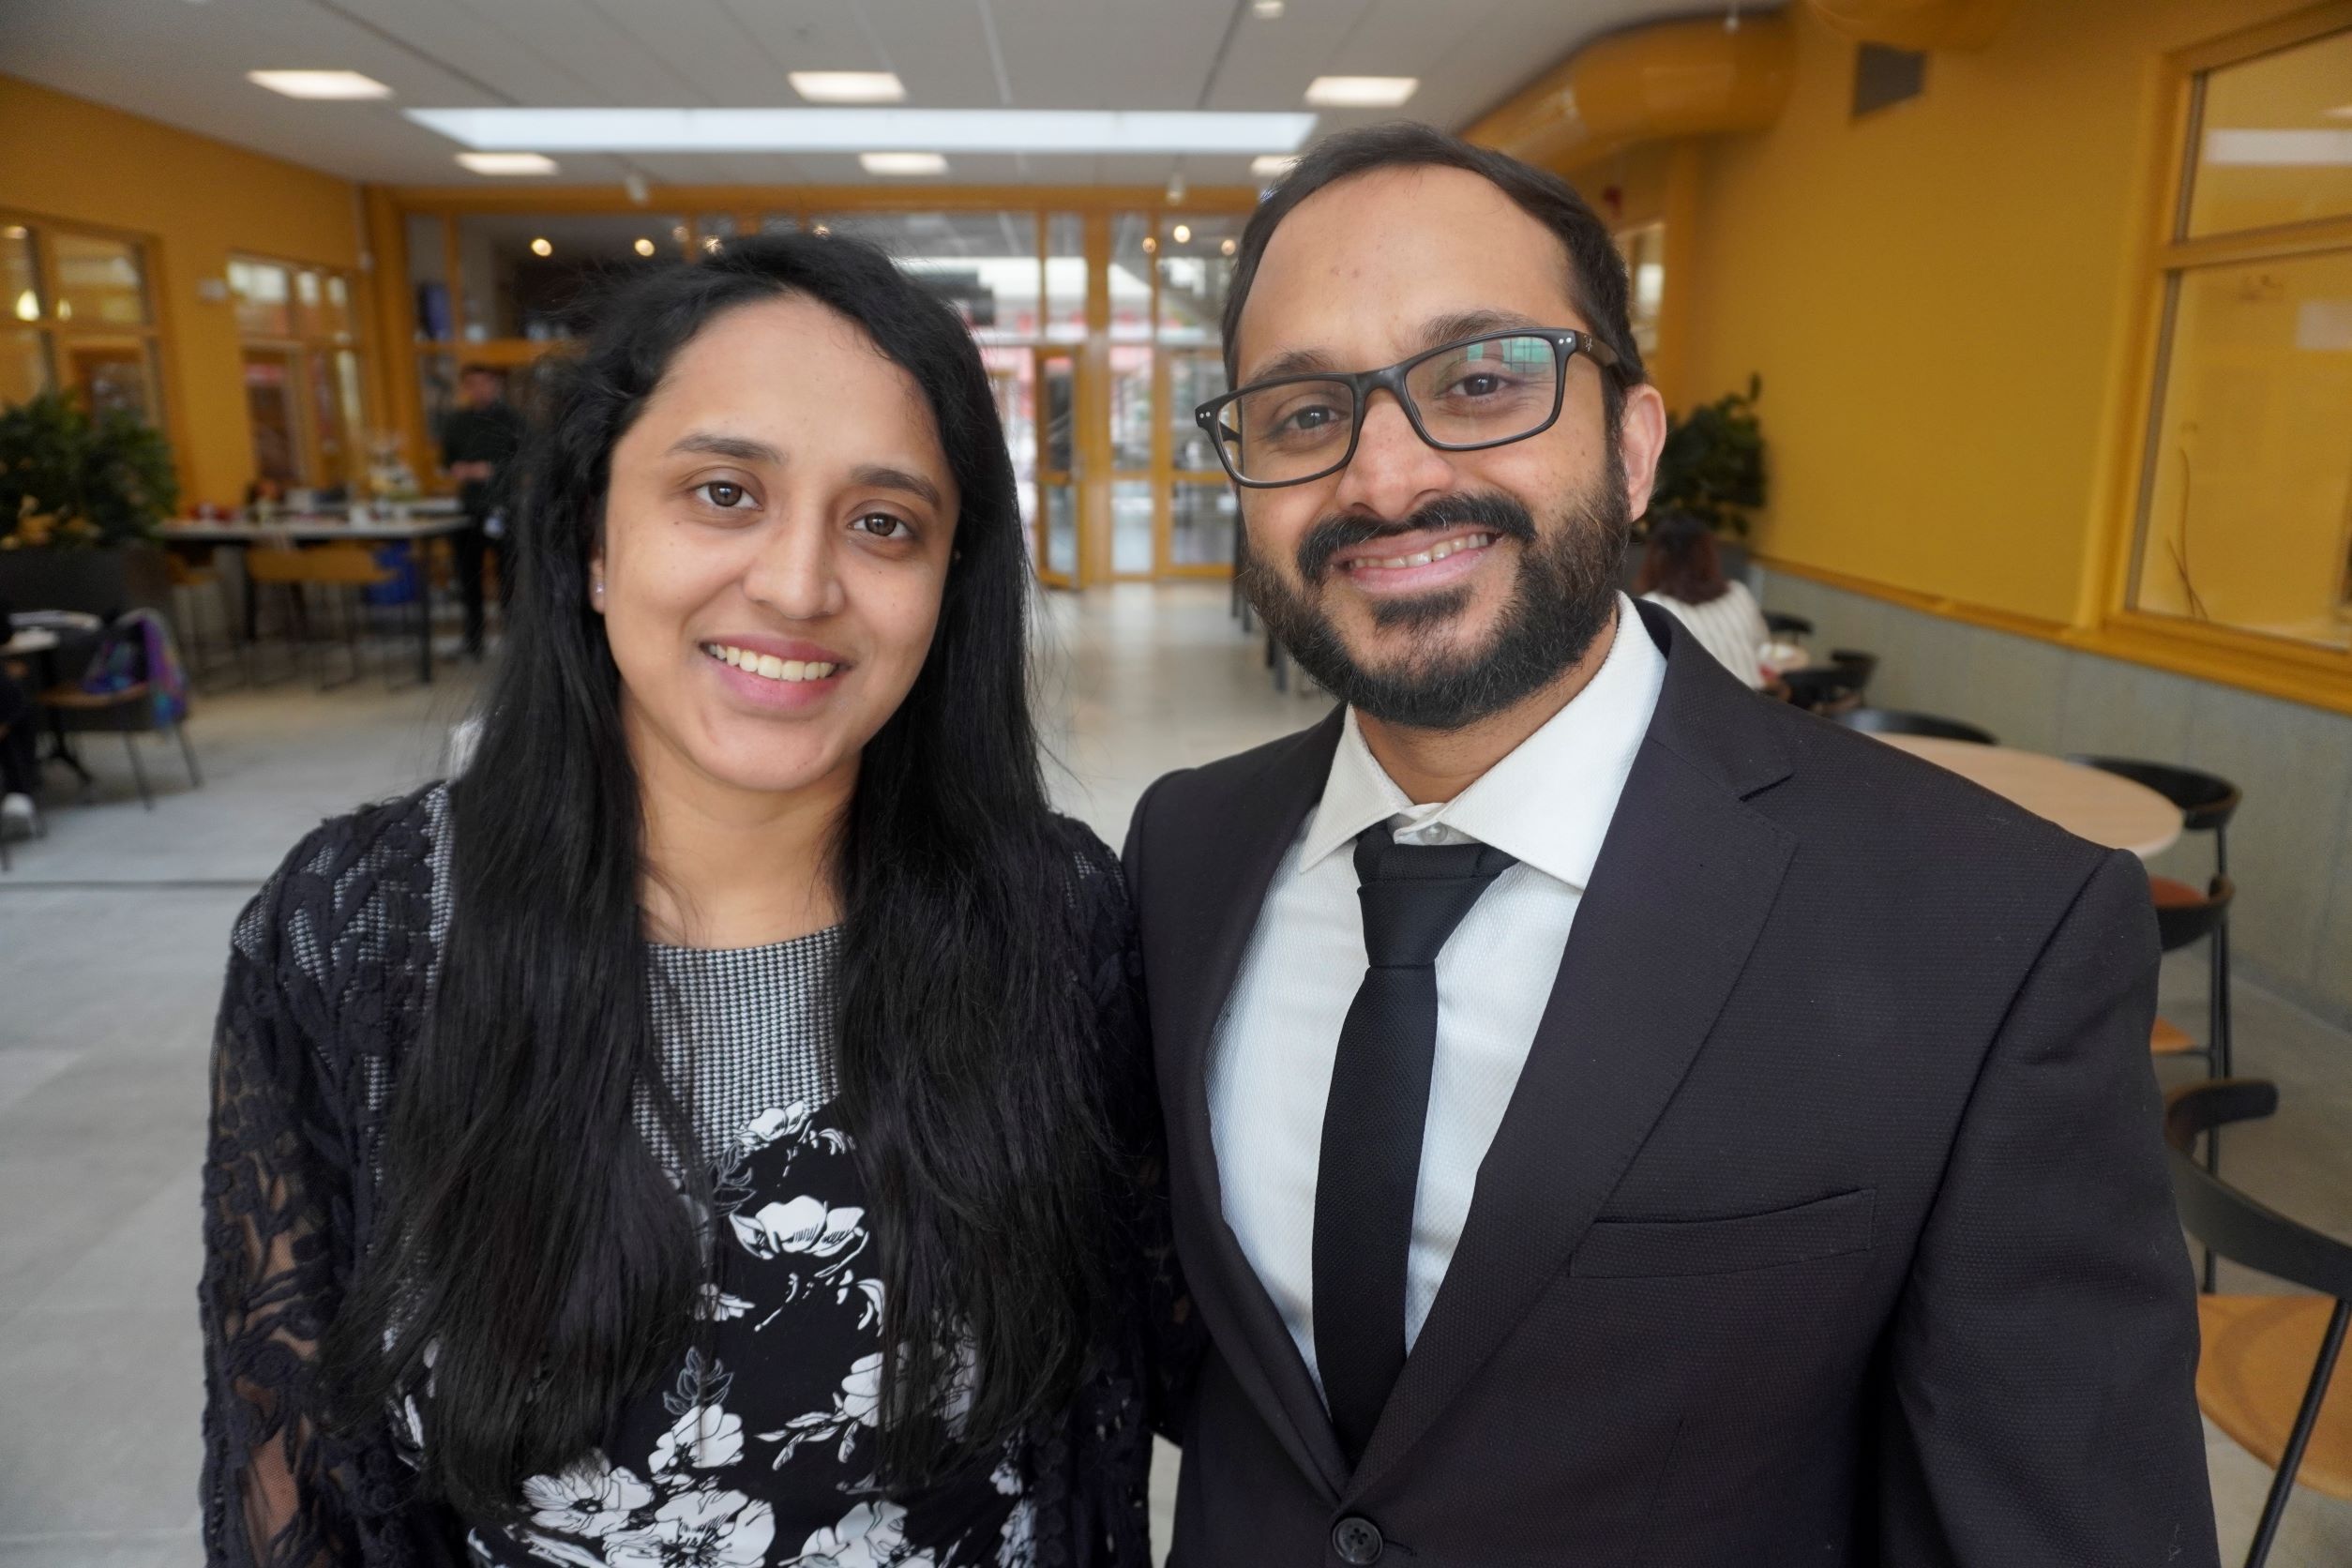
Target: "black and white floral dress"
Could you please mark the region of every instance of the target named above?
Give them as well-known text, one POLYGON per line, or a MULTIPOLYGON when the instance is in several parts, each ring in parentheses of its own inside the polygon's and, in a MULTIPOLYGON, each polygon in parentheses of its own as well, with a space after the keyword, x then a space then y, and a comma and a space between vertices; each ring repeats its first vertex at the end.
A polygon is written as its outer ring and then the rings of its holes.
MULTIPOLYGON (((448 919, 445 790, 330 822, 303 845, 239 923, 216 1054, 216 1115, 207 1182, 205 1542, 215 1568, 493 1564, 506 1568, 1057 1568, 1148 1561, 1144 1495, 1151 1425, 1161 1425, 1197 1344, 1178 1289, 1157 1184, 1145 1183, 1130 1323, 1063 1424, 1010 1441, 998 1457, 912 1498, 886 1499, 873 1488, 882 1291, 852 1138, 835 1108, 832 982, 840 932, 731 952, 649 945, 656 1032, 699 1144, 688 1155, 669 1149, 648 1109, 640 1125, 666 1159, 697 1159, 709 1173, 710 1212, 697 1214, 709 1260, 692 1343, 663 1387, 614 1413, 605 1442, 563 1471, 524 1480, 516 1521, 466 1521, 415 1495, 414 1470, 430 1385, 375 1432, 339 1438, 299 1419, 311 1395, 308 1352, 372 1232, 383 1114, 448 919), (290 1448, 294 1506, 252 1478, 254 1454, 276 1443, 290 1448)), ((1134 1055, 1133 1103, 1119 1109, 1144 1142, 1156 1136, 1118 867, 1092 836, 1072 824, 1076 896, 1098 900, 1108 923, 1090 977, 1113 1050, 1134 1055)))
MULTIPOLYGON (((831 998, 838 928, 783 943, 744 950, 699 950, 649 943, 656 1026, 672 1080, 686 1097, 711 1182, 712 1212, 701 1218, 713 1277, 701 1288, 701 1341, 686 1352, 671 1386, 620 1412, 611 1442, 565 1472, 524 1481, 527 1524, 473 1530, 468 1545, 480 1560, 508 1568, 947 1568, 948 1564, 1033 1568, 1035 1505, 1016 1449, 995 1467, 905 1504, 876 1496, 872 1484, 882 1296, 852 1138, 837 1113, 831 998)), ((659 1139, 650 1112, 641 1130, 659 1139)))

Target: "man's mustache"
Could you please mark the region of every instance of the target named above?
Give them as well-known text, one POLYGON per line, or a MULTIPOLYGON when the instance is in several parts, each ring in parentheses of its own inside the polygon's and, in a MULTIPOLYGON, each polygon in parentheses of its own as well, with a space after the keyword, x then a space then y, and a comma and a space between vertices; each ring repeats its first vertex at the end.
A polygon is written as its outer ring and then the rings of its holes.
POLYGON ((1320 585, 1338 552, 1383 538, 1467 524, 1524 544, 1533 544, 1537 532, 1528 509, 1504 495, 1486 493, 1442 497, 1396 522, 1351 515, 1327 518, 1315 524, 1298 547, 1297 561, 1302 579, 1309 585, 1320 585))

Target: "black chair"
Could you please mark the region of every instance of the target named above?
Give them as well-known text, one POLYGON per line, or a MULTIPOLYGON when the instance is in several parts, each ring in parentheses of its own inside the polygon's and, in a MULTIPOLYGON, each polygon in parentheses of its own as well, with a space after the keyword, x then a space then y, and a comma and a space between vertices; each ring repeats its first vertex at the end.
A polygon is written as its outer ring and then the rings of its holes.
POLYGON ((2199 1296, 2202 1351, 2197 1377, 2198 1403, 2212 1423, 2276 1471, 2246 1559, 2246 1568, 2263 1568, 2296 1483, 2352 1500, 2352 1401, 2324 1402, 2352 1317, 2352 1244, 2299 1224, 2221 1181, 2194 1158, 2195 1142, 2225 1124, 2269 1117, 2279 1104, 2276 1086, 2265 1080, 2224 1078, 2177 1089, 2166 1098, 2164 1128, 2179 1218, 2191 1236, 2231 1260, 2317 1294, 2310 1296, 2199 1296))
MULTIPOLYGON (((2176 765, 2107 756, 2081 755, 2070 760, 2121 776, 2156 792, 2181 810, 2184 832, 2213 834, 2215 877, 2227 879, 2226 828, 2243 796, 2237 786, 2219 776, 2176 765)), ((2231 1076, 2233 1033, 2228 932, 2225 919, 2211 928, 2209 957, 2212 1035, 2208 1043, 2218 1050, 2218 1075, 2231 1076)), ((2150 880, 2151 893, 2161 914, 2167 906, 2194 906, 2202 897, 2191 884, 2161 876, 2150 880)))
POLYGON ((1812 635, 1815 629, 1814 624, 1805 617, 1781 611, 1764 611, 1764 620, 1768 628, 1775 637, 1786 636, 1803 637, 1812 635))
POLYGON ((1824 666, 1802 666, 1780 671, 1779 679, 1787 690, 1788 701, 1794 705, 1825 716, 1833 716, 1859 704, 1865 675, 1859 681, 1853 670, 1835 664, 1824 666))
POLYGON ((1865 691, 1879 662, 1878 656, 1865 651, 1840 648, 1831 650, 1830 658, 1833 666, 1847 672, 1852 678, 1854 689, 1859 696, 1865 691))
POLYGON ((1836 716, 1837 721, 1856 730, 1876 734, 1896 734, 1942 739, 1989 746, 1998 744, 1992 732, 1963 721, 1914 712, 1869 707, 1861 707, 1836 716))
MULTIPOLYGON (((2155 909, 2162 950, 2173 952, 2215 936, 2224 925, 2236 891, 2229 878, 2216 875, 2202 894, 2180 884, 2189 897, 2157 901, 2155 909)), ((2232 1065, 2224 1000, 2218 990, 2209 997, 2207 1040, 2202 1047, 2176 1026, 2160 1018, 2151 1035, 2151 1052, 2162 1056, 2196 1055, 2206 1058, 2209 1077, 2231 1077, 2232 1065)))

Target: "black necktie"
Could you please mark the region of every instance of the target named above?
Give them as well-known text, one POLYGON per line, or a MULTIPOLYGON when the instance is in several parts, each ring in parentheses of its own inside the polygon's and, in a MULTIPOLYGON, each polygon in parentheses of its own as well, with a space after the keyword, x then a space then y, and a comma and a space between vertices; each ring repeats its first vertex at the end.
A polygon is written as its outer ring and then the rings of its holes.
POLYGON ((1355 855, 1368 966, 1340 1033, 1322 1130, 1313 1245, 1313 1327, 1318 1366, 1335 1432, 1351 1466, 1358 1460, 1406 1359, 1405 1315, 1408 1262, 1439 1017, 1435 962, 1446 941, 1495 877, 1515 863, 1509 854, 1485 845, 1398 846, 1384 824, 1358 836, 1355 855))

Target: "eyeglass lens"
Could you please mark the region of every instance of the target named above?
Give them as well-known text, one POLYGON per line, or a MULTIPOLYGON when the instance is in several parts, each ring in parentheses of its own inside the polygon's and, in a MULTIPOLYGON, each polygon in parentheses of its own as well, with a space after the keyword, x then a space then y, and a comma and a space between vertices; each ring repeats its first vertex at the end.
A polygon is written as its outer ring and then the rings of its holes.
MULTIPOLYGON (((1531 433, 1550 417, 1559 393, 1560 361, 1550 339, 1530 336, 1500 336, 1459 345, 1413 365, 1405 377, 1406 395, 1429 439, 1442 445, 1466 446, 1506 442, 1531 433)), ((1312 476, 1340 464, 1357 419, 1354 388, 1347 381, 1312 379, 1247 390, 1218 413, 1218 438, 1234 471, 1246 480, 1280 482, 1312 476)))

